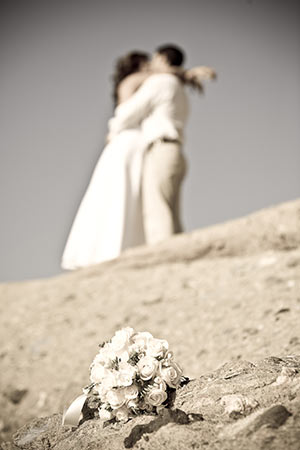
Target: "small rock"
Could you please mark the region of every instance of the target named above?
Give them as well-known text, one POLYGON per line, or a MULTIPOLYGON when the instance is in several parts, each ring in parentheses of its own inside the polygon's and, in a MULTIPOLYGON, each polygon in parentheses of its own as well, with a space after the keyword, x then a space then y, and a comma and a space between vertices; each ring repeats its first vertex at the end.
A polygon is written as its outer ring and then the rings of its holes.
POLYGON ((300 339, 296 336, 295 336, 291 338, 289 342, 290 345, 296 345, 300 343, 300 339))
POLYGON ((5 395, 10 401, 11 403, 15 404, 19 404, 27 393, 28 393, 28 390, 26 389, 11 389, 6 392, 5 395))
POLYGON ((40 393, 39 391, 39 395, 38 400, 36 406, 38 409, 42 409, 45 406, 47 398, 47 393, 43 391, 41 391, 40 393))
POLYGON ((76 295, 71 293, 71 294, 68 295, 64 297, 64 300, 68 301, 72 301, 76 299, 76 295))
POLYGON ((274 384, 279 385, 280 385, 289 381, 297 374, 297 370, 293 368, 287 367, 283 367, 280 374, 277 378, 274 384))
POLYGON ((292 268, 297 267, 295 266, 300 265, 300 258, 293 258, 287 262, 287 267, 292 268))
POLYGON ((252 335, 256 335, 259 331, 259 329, 254 327, 250 327, 248 328, 244 328, 243 331, 247 334, 252 335))
POLYGON ((158 303, 162 302, 162 297, 152 297, 154 298, 149 298, 142 301, 143 304, 146 305, 158 304, 158 303))
POLYGON ((255 431, 264 426, 271 428, 278 428, 285 423, 288 418, 292 415, 283 405, 276 405, 266 410, 260 415, 256 418, 253 424, 253 430, 255 431))
POLYGON ((225 412, 232 418, 237 418, 241 416, 247 415, 254 409, 260 405, 255 399, 250 397, 246 397, 242 395, 230 394, 231 395, 226 395, 222 397, 220 402, 225 408, 225 412))
POLYGON ((275 264, 277 262, 277 258, 275 256, 269 255, 271 256, 266 256, 260 259, 258 263, 259 266, 262 267, 266 267, 275 264))
POLYGON ((276 315, 288 312, 290 312, 290 308, 284 307, 282 308, 281 308, 274 314, 276 315))

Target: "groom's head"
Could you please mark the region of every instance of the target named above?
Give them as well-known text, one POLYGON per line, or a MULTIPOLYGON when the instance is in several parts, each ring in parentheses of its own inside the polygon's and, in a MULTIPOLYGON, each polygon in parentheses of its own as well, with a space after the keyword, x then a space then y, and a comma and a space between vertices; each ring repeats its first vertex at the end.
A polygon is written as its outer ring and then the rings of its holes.
POLYGON ((183 65, 185 57, 183 50, 182 50, 178 47, 174 45, 165 45, 158 47, 155 51, 153 58, 155 64, 155 59, 156 59, 158 63, 164 63, 168 65, 168 66, 179 67, 183 65))

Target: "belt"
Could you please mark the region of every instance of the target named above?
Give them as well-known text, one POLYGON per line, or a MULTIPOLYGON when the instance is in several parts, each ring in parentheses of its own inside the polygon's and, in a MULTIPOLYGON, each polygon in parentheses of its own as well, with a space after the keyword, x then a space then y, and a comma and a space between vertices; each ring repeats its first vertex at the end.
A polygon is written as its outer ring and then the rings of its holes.
POLYGON ((150 143, 148 149, 152 148, 156 143, 172 143, 181 144, 181 141, 177 139, 173 139, 165 137, 160 137, 162 138, 159 138, 150 143))

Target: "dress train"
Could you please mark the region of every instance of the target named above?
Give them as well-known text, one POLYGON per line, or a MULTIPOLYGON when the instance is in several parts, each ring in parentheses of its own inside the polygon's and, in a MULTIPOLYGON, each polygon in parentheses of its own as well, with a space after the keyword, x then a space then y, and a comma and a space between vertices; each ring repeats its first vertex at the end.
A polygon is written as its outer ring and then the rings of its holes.
POLYGON ((141 182, 143 158, 146 147, 139 130, 126 130, 117 135, 104 149, 98 161, 87 189, 79 208, 72 226, 62 258, 62 268, 71 270, 108 260, 116 258, 124 249, 145 243, 143 224, 141 198, 141 182))

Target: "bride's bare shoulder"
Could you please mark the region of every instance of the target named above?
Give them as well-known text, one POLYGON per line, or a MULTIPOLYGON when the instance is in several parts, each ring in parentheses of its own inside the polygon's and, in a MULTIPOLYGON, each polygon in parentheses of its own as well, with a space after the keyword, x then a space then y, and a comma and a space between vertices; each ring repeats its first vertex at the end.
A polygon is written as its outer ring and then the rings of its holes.
POLYGON ((126 100, 136 92, 143 82, 148 78, 149 74, 146 72, 137 72, 130 75, 123 79, 118 88, 118 92, 119 102, 120 103, 126 100))

